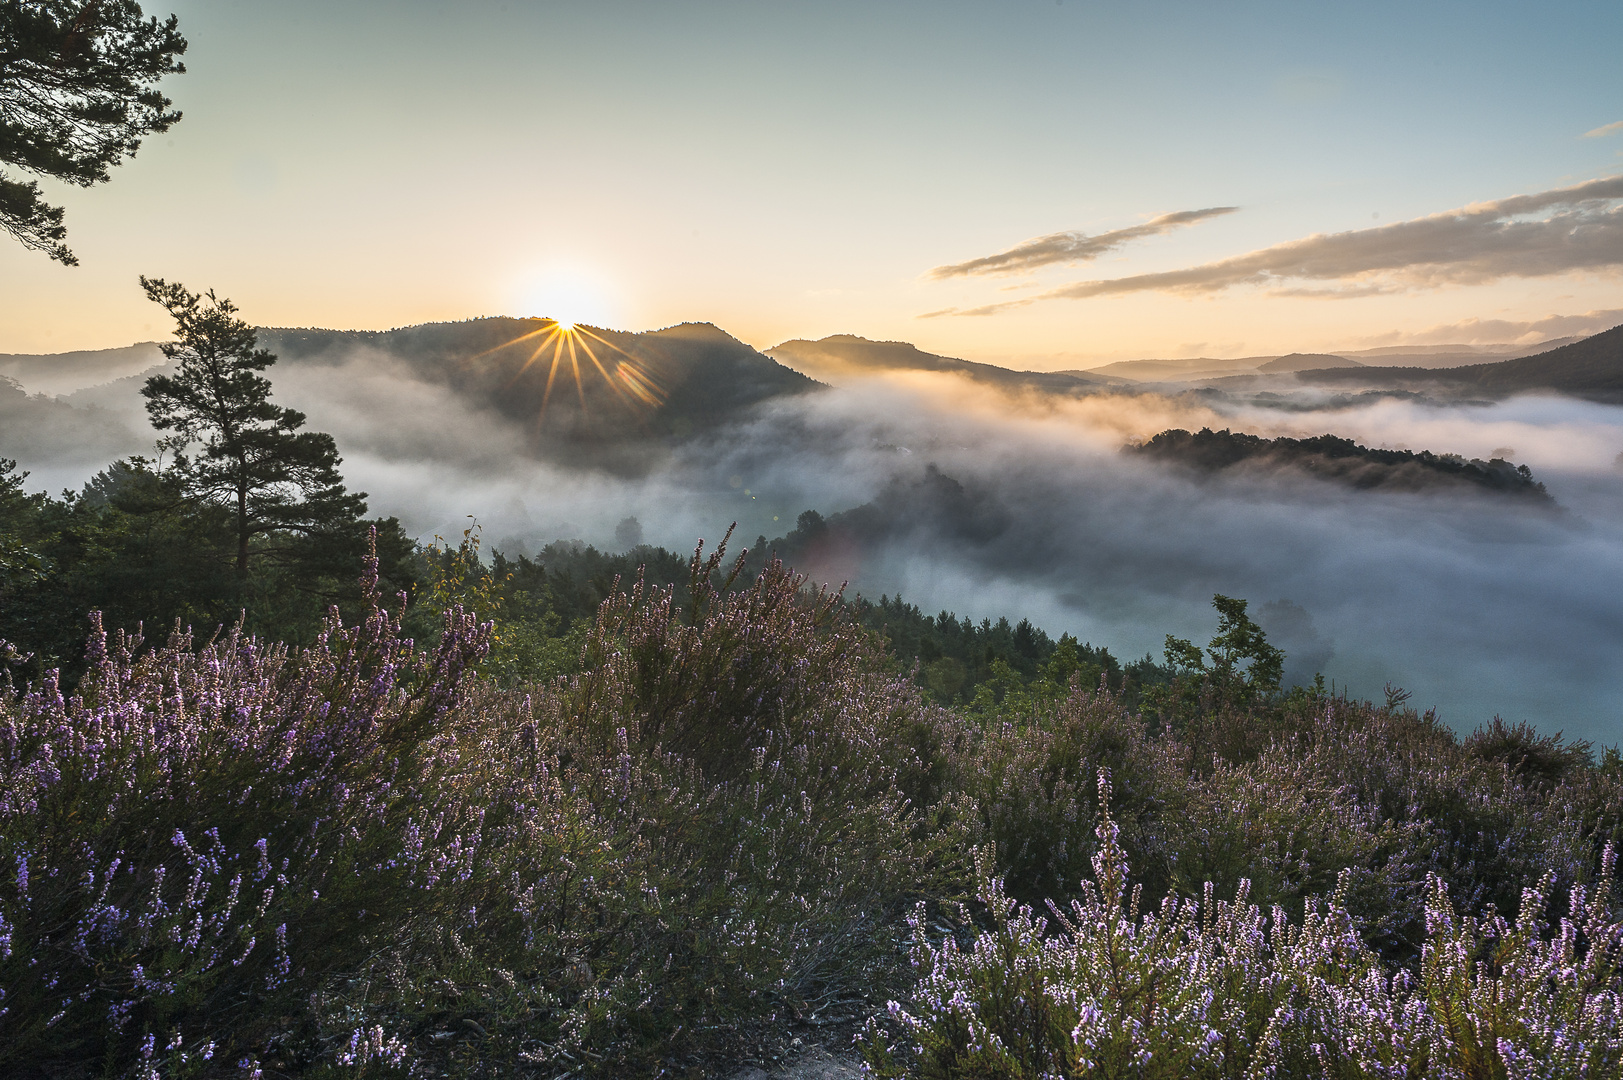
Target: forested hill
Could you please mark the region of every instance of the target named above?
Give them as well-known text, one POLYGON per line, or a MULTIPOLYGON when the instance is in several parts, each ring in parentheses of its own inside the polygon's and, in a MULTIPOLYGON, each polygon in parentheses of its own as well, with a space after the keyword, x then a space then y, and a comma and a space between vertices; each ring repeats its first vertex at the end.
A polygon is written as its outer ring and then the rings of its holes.
POLYGON ((1608 331, 1537 354, 1498 362, 1439 369, 1402 367, 1314 370, 1298 374, 1300 381, 1316 384, 1368 383, 1373 379, 1398 388, 1440 386, 1489 397, 1506 396, 1522 392, 1548 390, 1608 403, 1623 403, 1623 325, 1608 331))
POLYGON ((1304 439, 1282 438, 1268 439, 1250 434, 1205 428, 1194 434, 1178 428, 1162 432, 1144 443, 1124 448, 1128 453, 1167 462, 1205 473, 1214 473, 1238 467, 1295 469, 1317 478, 1341 483, 1355 488, 1410 492, 1446 490, 1476 490, 1553 502, 1543 484, 1534 480, 1528 467, 1497 458, 1488 461, 1467 460, 1458 455, 1369 448, 1330 434, 1304 439))
POLYGON ((345 362, 372 351, 406 363, 418 379, 446 385, 470 401, 528 426, 550 456, 602 452, 605 447, 680 438, 714 429, 769 398, 815 390, 819 383, 782 365, 708 323, 686 323, 642 334, 582 326, 561 334, 551 320, 496 317, 452 323, 433 323, 380 332, 271 328, 260 331, 260 343, 288 364, 345 362))
POLYGON ((50 354, 0 354, 0 378, 12 379, 32 393, 51 395, 70 393, 83 387, 136 375, 163 364, 165 360, 156 342, 143 342, 120 348, 74 351, 50 354))

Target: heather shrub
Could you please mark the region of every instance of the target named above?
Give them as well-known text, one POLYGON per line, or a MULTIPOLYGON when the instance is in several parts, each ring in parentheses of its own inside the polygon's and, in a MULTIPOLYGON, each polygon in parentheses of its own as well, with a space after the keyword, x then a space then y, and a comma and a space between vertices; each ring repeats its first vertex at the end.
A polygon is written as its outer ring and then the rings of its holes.
POLYGON ((0 693, 0 943, 0 1070, 101 1062, 109 1073, 251 1056, 279 1034, 277 1017, 302 1015, 308 992, 330 974, 359 963, 375 939, 439 880, 465 872, 477 842, 477 819, 426 816, 419 795, 436 769, 432 734, 461 703, 463 675, 485 650, 484 629, 462 612, 449 612, 438 648, 420 651, 399 636, 398 621, 376 606, 361 624, 346 629, 332 616, 316 645, 295 656, 232 631, 198 649, 179 631, 162 648, 140 654, 138 638, 92 636, 86 676, 74 696, 63 696, 52 673, 28 691, 0 693))
POLYGON ((1237 895, 1243 881, 1253 901, 1266 909, 1279 904, 1299 919, 1310 897, 1328 895, 1339 887, 1343 902, 1359 915, 1366 937, 1383 939, 1392 932, 1386 921, 1406 911, 1407 890, 1417 891, 1426 874, 1413 855, 1421 832, 1414 822, 1386 818, 1335 777, 1312 755, 1278 744, 1248 763, 1235 765, 1218 759, 1207 775, 1184 774, 1183 782, 1167 792, 1166 825, 1155 834, 1170 889, 1184 896, 1200 895, 1204 887, 1215 886, 1219 896, 1237 895))
POLYGON ((720 553, 692 560, 687 604, 678 606, 676 589, 650 589, 641 581, 605 602, 587 640, 582 674, 523 696, 486 687, 475 691, 440 753, 463 763, 443 781, 455 804, 482 807, 480 856, 449 888, 459 922, 416 921, 358 978, 331 989, 321 1005, 336 1030, 396 1026, 444 1043, 439 1052, 478 1068, 654 1072, 677 1057, 725 1046, 764 1018, 804 1015, 840 997, 861 997, 896 978, 899 916, 912 899, 949 892, 961 872, 965 816, 951 798, 923 813, 897 787, 922 708, 916 689, 882 670, 870 638, 776 562, 744 590, 719 575, 720 553))
POLYGON ((1616 891, 1608 847, 1623 831, 1623 768, 1515 728, 1461 742, 1433 717, 1306 692, 1281 697, 1238 601, 1197 681, 1167 690, 1168 714, 1152 725, 1124 693, 1023 685, 1006 664, 965 709, 930 705, 852 608, 782 566, 695 552, 684 583, 611 585, 593 623, 566 639, 527 616, 518 570, 484 568, 471 530, 460 549, 439 551, 415 609, 384 609, 371 562, 359 624, 331 613, 308 648, 264 644, 237 628, 199 645, 180 631, 152 650, 130 635, 92 635, 86 676, 68 693, 53 674, 25 688, 0 687, 0 1073, 48 1075, 652 1075, 704 1068, 762 1027, 903 986, 909 924, 920 989, 866 1048, 881 1075, 1238 1075, 1518 1075, 1528 1061, 1615 1068, 1616 891), (1569 913, 1553 931, 1537 921, 1551 908, 1569 913))
POLYGON ((1480 737, 1463 742, 1433 717, 1403 708, 1401 694, 1384 707, 1309 691, 1245 705, 1215 699, 1202 705, 1210 686, 1183 699, 1183 712, 1157 725, 1125 708, 1123 696, 1074 688, 1069 699, 1045 702, 1012 695, 988 717, 970 712, 928 712, 935 754, 946 768, 942 788, 974 798, 979 841, 992 845, 995 871, 1010 896, 1025 903, 1072 898, 1095 853, 1093 775, 1103 765, 1115 775, 1119 839, 1136 879, 1156 902, 1168 892, 1197 896, 1207 881, 1228 897, 1245 878, 1254 902, 1301 916, 1308 897, 1327 895, 1344 876, 1345 902, 1369 943, 1388 959, 1411 958, 1422 945, 1426 880, 1436 874, 1469 910, 1516 908, 1522 885, 1552 872, 1558 892, 1594 878, 1604 844, 1623 838, 1623 771, 1595 768, 1576 750, 1564 749, 1564 774, 1556 781, 1483 754, 1480 737))
POLYGON ((804 594, 804 581, 774 561, 747 588, 733 589, 737 571, 718 582, 722 551, 703 559, 694 554, 687 609, 679 611, 674 588, 649 589, 640 582, 606 601, 587 643, 585 672, 571 682, 560 703, 558 741, 573 779, 622 833, 634 832, 646 845, 660 892, 661 916, 637 951, 653 996, 637 1018, 661 1014, 672 1037, 686 1015, 745 1017, 779 1009, 798 1014, 843 994, 861 995, 892 961, 891 932, 908 900, 949 888, 965 850, 960 800, 945 799, 926 813, 912 805, 900 786, 901 774, 927 771, 914 754, 922 703, 914 686, 885 671, 870 636, 846 620, 831 596, 804 594))
POLYGON ((1168 896, 1156 911, 1144 912, 1108 807, 1109 779, 1103 772, 1093 879, 1067 907, 1049 902, 1049 919, 1012 900, 982 860, 978 893, 989 926, 963 936, 942 936, 920 908, 911 920, 916 984, 909 1004, 891 1002, 888 1021, 871 1022, 861 1042, 870 1069, 880 1077, 1359 1077, 1570 1077, 1615 1075, 1623 1066, 1623 919, 1607 899, 1615 870, 1615 849, 1606 848, 1597 889, 1574 888, 1557 928, 1545 926, 1550 881, 1526 890, 1514 924, 1491 911, 1479 917, 1459 914, 1440 878, 1426 886, 1426 938, 1416 971, 1387 968, 1365 943, 1344 904, 1345 880, 1328 899, 1308 902, 1299 921, 1251 902, 1244 882, 1231 902, 1207 885, 1199 901, 1168 896))
POLYGON ((1591 745, 1587 742, 1565 743, 1561 732, 1543 737, 1528 723, 1508 724, 1497 715, 1487 726, 1477 730, 1462 743, 1467 751, 1488 761, 1506 764, 1524 783, 1533 786, 1549 787, 1559 783, 1590 762, 1591 745))
POLYGON ((1426 875, 1436 875, 1467 910, 1516 909, 1523 884, 1554 874, 1558 889, 1594 879, 1603 847, 1619 838, 1617 827, 1623 804, 1613 800, 1619 787, 1592 768, 1576 768, 1555 786, 1532 781, 1505 763, 1486 759, 1429 715, 1420 715, 1399 705, 1382 707, 1327 701, 1312 723, 1279 738, 1282 753, 1297 758, 1379 821, 1402 835, 1401 865, 1389 865, 1391 888, 1381 906, 1357 909, 1372 925, 1372 937, 1389 956, 1409 955, 1420 947, 1422 935, 1426 875))
POLYGON ((1116 779, 1118 815, 1123 823, 1123 841, 1141 872, 1148 871, 1165 883, 1154 855, 1167 796, 1181 782, 1175 745, 1149 737, 1141 720, 1127 711, 1119 696, 1103 688, 1091 691, 1076 683, 1066 699, 1017 713, 980 721, 939 714, 949 787, 974 799, 982 838, 993 846, 997 872, 1012 895, 1028 902, 1072 893, 1096 851, 1092 825, 1098 812, 1094 782, 1100 768, 1108 768, 1116 779))

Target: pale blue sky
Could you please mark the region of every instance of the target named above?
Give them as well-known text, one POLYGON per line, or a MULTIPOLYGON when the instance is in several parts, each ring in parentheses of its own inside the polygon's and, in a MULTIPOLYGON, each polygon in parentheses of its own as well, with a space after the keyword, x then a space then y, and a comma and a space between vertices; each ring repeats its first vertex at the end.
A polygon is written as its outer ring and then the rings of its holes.
MULTIPOLYGON (((1511 271, 1389 288, 1380 296, 1312 300, 1247 285, 1195 296, 1159 291, 1081 300, 1048 299, 986 317, 917 317, 1038 295, 1073 282, 1186 268, 1313 235, 1363 229, 1623 173, 1623 132, 1582 137, 1623 117, 1623 4, 1548 4, 978 3, 192 2, 171 5, 191 43, 187 73, 167 85, 186 118, 97 190, 61 192, 81 268, 61 268, 15 245, 0 246, 0 352, 112 346, 163 332, 134 285, 140 272, 221 290, 258 323, 374 327, 485 314, 547 314, 639 329, 690 319, 713 321, 757 345, 840 332, 909 340, 951 354, 1056 367, 1092 357, 1282 351, 1406 340, 1474 319, 1526 322, 1623 308, 1621 229, 1600 241, 1616 258, 1569 273, 1511 271), (1241 208, 1083 263, 1045 267, 1028 276, 926 280, 930 268, 998 252, 1043 233, 1116 231, 1167 212, 1217 206, 1241 208)), ((1351 273, 1327 286, 1340 297, 1371 278, 1351 273)))

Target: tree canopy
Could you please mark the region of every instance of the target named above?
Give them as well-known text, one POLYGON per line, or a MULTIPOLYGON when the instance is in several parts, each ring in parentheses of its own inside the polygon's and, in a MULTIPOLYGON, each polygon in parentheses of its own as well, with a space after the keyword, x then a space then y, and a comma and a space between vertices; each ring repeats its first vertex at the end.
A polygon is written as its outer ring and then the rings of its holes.
MULTIPOLYGON (((178 59, 188 47, 174 15, 162 22, 146 16, 135 0, 0 0, 0 164, 84 187, 107 181, 111 167, 136 153, 144 136, 165 131, 182 116, 155 86, 163 76, 185 71, 178 59)), ((43 200, 37 181, 16 180, 0 169, 0 226, 23 244, 70 266, 78 261, 65 244, 64 210, 43 200)))

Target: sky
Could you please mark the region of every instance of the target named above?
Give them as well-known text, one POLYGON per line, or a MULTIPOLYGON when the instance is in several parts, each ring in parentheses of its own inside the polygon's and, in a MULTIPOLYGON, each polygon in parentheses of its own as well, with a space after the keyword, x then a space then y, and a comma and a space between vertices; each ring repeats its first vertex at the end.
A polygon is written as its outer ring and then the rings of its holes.
POLYGON ((982 2, 393 2, 215 0, 169 4, 190 42, 186 73, 164 83, 185 118, 93 190, 44 185, 68 209, 69 241, 83 265, 64 268, 14 243, 0 244, 0 353, 114 347, 165 336, 162 314, 139 293, 140 273, 220 291, 258 325, 381 328, 494 314, 542 315, 631 330, 706 320, 759 347, 839 333, 913 342, 932 352, 1048 370, 1148 356, 1237 356, 1417 343, 1530 341, 1623 323, 1623 106, 1623 6, 1615 3, 1089 3, 1049 0, 982 2))

